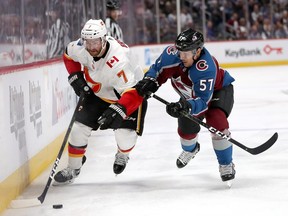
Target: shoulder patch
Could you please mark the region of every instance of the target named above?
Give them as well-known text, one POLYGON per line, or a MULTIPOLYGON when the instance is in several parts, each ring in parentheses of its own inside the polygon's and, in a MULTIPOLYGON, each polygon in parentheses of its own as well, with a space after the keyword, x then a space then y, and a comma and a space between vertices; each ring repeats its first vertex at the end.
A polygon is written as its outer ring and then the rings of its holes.
MULTIPOLYGON (((77 43, 78 46, 82 46, 84 41, 82 40, 84 39, 79 39, 77 43)), ((73 43, 73 45, 74 45, 74 44, 73 43)))
POLYGON ((167 54, 170 55, 170 54, 175 55, 177 52, 178 51, 174 45, 173 46, 169 46, 166 50, 167 54))
POLYGON ((204 71, 208 69, 209 65, 207 64, 206 60, 199 60, 196 64, 196 69, 200 71, 204 71))
POLYGON ((112 56, 112 58, 111 58, 107 61, 106 62, 107 65, 111 68, 118 62, 119 62, 118 58, 116 56, 112 56))

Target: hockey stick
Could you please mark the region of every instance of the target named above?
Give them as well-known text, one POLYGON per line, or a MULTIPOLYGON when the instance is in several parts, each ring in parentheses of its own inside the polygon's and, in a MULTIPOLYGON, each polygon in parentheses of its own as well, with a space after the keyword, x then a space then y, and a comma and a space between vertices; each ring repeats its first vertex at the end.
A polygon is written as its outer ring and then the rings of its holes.
MULTIPOLYGON (((250 148, 242 144, 230 137, 226 135, 220 131, 211 126, 210 126, 204 122, 190 114, 184 111, 181 111, 181 114, 187 118, 201 125, 206 128, 212 133, 217 135, 222 138, 226 139, 237 146, 251 154, 256 155, 265 151, 268 149, 277 141, 278 137, 278 132, 274 133, 272 137, 264 143, 259 146, 254 148, 250 148)), ((163 103, 167 105, 169 104, 171 104, 162 98, 154 94, 151 94, 152 97, 163 103)))
POLYGON ((69 136, 73 125, 75 120, 75 117, 76 113, 80 108, 84 99, 83 95, 81 95, 75 109, 69 125, 64 138, 60 149, 56 159, 54 163, 49 177, 45 187, 42 193, 38 198, 22 199, 16 200, 12 200, 10 204, 10 208, 23 208, 41 205, 44 201, 47 194, 48 190, 49 189, 55 173, 60 161, 60 159, 62 155, 66 145, 69 136))

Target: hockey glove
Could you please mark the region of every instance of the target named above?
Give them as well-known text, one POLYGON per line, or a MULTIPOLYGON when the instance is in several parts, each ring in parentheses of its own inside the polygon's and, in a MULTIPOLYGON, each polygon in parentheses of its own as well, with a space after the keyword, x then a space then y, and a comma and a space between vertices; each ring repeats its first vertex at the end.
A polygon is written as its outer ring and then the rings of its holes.
POLYGON ((115 103, 117 104, 111 104, 108 108, 108 109, 104 111, 104 112, 100 118, 99 117, 98 122, 100 125, 100 130, 104 130, 110 128, 115 129, 119 128, 122 123, 123 120, 126 119, 126 111, 125 107, 121 106, 122 105, 115 103))
POLYGON ((171 116, 176 118, 183 117, 183 115, 181 113, 182 111, 187 112, 189 113, 191 108, 192 108, 190 103, 185 100, 179 100, 179 102, 173 103, 169 103, 166 107, 166 112, 171 116))
POLYGON ((139 95, 143 97, 149 98, 149 97, 151 93, 155 93, 158 90, 159 86, 159 85, 156 79, 151 77, 145 77, 137 83, 135 87, 139 95))
POLYGON ((82 72, 75 72, 71 74, 70 74, 68 78, 68 81, 69 83, 73 88, 76 94, 76 95, 80 96, 81 93, 83 93, 87 95, 93 94, 93 90, 89 87, 84 77, 82 72))

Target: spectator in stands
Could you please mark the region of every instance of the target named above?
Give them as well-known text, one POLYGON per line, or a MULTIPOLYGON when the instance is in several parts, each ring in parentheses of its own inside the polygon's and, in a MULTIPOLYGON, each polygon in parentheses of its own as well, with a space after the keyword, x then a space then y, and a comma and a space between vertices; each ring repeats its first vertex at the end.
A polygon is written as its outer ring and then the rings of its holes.
POLYGON ((3 31, 4 36, 0 36, 3 37, 5 43, 16 44, 20 44, 21 42, 21 36, 20 27, 21 19, 19 15, 17 14, 6 14, 2 16, 2 22, 4 23, 3 28, 4 29, 0 31, 3 31))
POLYGON ((213 22, 210 20, 207 21, 206 30, 206 41, 212 41, 216 40, 215 30, 214 29, 213 22))
POLYGON ((181 25, 181 29, 183 30, 187 28, 192 28, 193 26, 193 19, 190 13, 189 12, 187 7, 183 6, 181 9, 180 17, 181 23, 180 21, 181 25))
MULTIPOLYGON (((143 33, 142 38, 144 39, 142 40, 144 44, 151 43, 155 43, 157 40, 157 35, 155 34, 157 31, 157 26, 155 25, 156 21, 155 3, 154 0, 145 0, 144 5, 143 16, 144 20, 143 19, 139 22, 143 23, 144 22, 143 33)), ((140 37, 141 39, 141 35, 139 35, 140 37)))
POLYGON ((44 38, 44 33, 42 24, 40 19, 36 17, 28 16, 26 18, 25 35, 25 43, 32 44, 38 43, 42 43, 45 41, 44 38))
POLYGON ((261 35, 262 39, 270 39, 274 37, 273 29, 269 18, 264 18, 262 29, 261 35))
POLYGON ((166 36, 168 36, 168 32, 170 28, 168 19, 167 19, 166 15, 162 12, 160 11, 159 17, 160 27, 160 36, 161 42, 165 42, 169 40, 170 39, 166 36))
POLYGON ((210 8, 209 9, 210 15, 209 19, 211 20, 213 24, 213 28, 214 34, 216 38, 215 39, 219 37, 220 33, 223 32, 223 24, 222 11, 219 9, 221 8, 218 2, 214 2, 210 4, 210 8))
POLYGON ((165 40, 162 41, 165 42, 170 42, 174 41, 177 34, 175 31, 177 28, 177 22, 176 7, 175 2, 174 2, 169 1, 165 2, 165 7, 164 12, 165 10, 167 20, 169 24, 169 26, 166 30, 165 40))
POLYGON ((288 3, 287 5, 287 10, 284 10, 282 13, 282 20, 283 24, 286 28, 287 31, 288 25, 288 3))
POLYGON ((275 37, 276 39, 287 38, 288 36, 287 32, 286 32, 282 22, 283 21, 279 20, 277 22, 276 20, 275 31, 275 37))
POLYGON ((237 31, 237 39, 244 40, 248 38, 248 34, 246 20, 244 17, 241 17, 239 20, 239 25, 237 31))
POLYGON ((257 39, 261 39, 261 34, 259 30, 257 22, 256 23, 252 25, 251 30, 250 28, 248 39, 252 40, 257 39))
POLYGON ((238 14, 234 12, 230 18, 231 19, 228 19, 227 23, 226 30, 230 38, 231 37, 232 39, 236 38, 237 34, 237 30, 239 25, 238 20, 238 14))
POLYGON ((251 14, 251 18, 252 20, 250 21, 254 22, 258 20, 258 17, 263 15, 261 11, 260 12, 259 3, 258 5, 257 3, 253 5, 253 10, 251 14))

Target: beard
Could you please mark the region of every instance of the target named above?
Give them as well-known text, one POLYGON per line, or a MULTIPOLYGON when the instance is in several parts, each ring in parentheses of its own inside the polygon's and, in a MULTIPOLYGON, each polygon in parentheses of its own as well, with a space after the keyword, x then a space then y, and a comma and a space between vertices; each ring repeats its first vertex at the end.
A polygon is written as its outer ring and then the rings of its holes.
POLYGON ((93 57, 98 57, 99 53, 100 55, 101 50, 94 50, 96 49, 88 50, 87 48, 88 53, 93 57))

